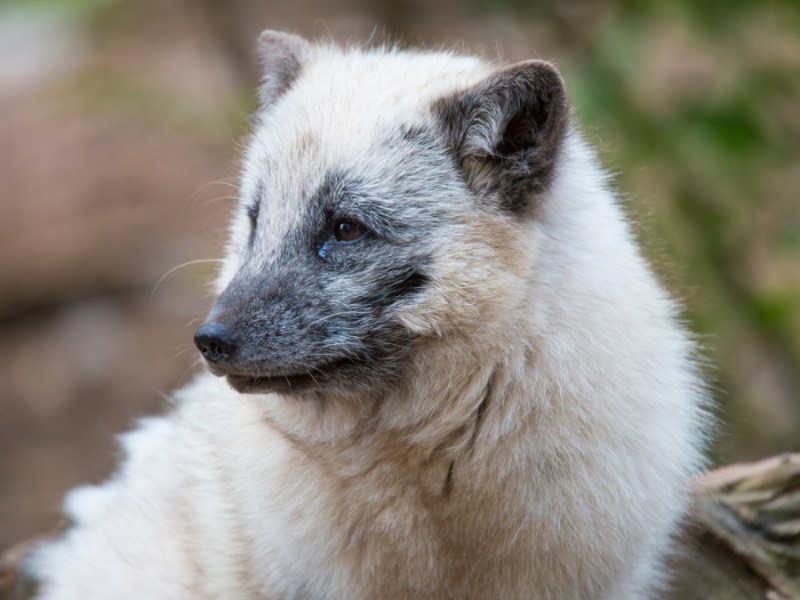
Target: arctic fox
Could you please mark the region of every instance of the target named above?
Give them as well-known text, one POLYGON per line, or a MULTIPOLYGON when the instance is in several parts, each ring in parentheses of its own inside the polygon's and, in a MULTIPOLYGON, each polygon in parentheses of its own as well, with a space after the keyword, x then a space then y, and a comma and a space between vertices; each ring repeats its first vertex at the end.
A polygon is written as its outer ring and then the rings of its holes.
POLYGON ((677 307, 653 277, 595 157, 573 125, 563 80, 551 64, 535 60, 504 66, 450 53, 313 44, 291 34, 267 31, 259 38, 263 67, 259 107, 243 161, 240 198, 218 282, 219 298, 194 339, 209 369, 175 395, 175 408, 167 416, 147 419, 120 439, 127 458, 108 483, 71 492, 65 504, 73 528, 38 552, 31 563, 42 584, 38 597, 46 600, 254 598, 367 599, 625 599, 650 597, 664 577, 663 560, 686 506, 688 481, 702 463, 705 394, 689 337, 679 324, 677 307))

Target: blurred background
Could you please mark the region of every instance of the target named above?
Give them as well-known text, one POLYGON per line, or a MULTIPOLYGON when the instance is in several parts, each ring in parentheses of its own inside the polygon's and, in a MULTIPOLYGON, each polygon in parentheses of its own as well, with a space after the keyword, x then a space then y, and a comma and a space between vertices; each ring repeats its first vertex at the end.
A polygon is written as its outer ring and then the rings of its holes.
POLYGON ((255 38, 266 27, 344 41, 399 39, 406 43, 442 46, 510 61, 534 57, 552 59, 566 77, 579 121, 612 173, 645 247, 666 285, 686 304, 686 321, 704 344, 721 423, 712 451, 716 464, 800 449, 800 6, 796 1, 656 0, 7 0, 0 2, 0 548, 53 526, 64 491, 77 484, 102 480, 112 469, 116 453, 113 436, 131 427, 137 417, 166 410, 166 394, 190 377, 197 357, 191 337, 211 299, 208 285, 215 268, 209 260, 220 255, 227 217, 236 195, 238 145, 247 131, 247 114, 254 108, 255 38))

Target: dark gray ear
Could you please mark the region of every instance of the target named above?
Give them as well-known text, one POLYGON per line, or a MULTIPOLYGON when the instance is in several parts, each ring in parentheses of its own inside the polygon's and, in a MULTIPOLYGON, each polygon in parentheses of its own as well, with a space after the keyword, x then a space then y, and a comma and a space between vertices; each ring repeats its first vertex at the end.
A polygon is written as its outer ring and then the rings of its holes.
POLYGON ((293 34, 265 29, 260 35, 258 42, 258 48, 261 65, 261 84, 259 90, 259 96, 262 108, 266 108, 285 92, 298 75, 311 45, 305 39, 293 34))
POLYGON ((494 197, 507 210, 520 213, 536 201, 536 196, 546 190, 566 127, 569 110, 563 79, 551 64, 541 61, 528 61, 503 68, 475 87, 438 101, 434 109, 441 122, 448 143, 472 190, 481 195, 494 197))

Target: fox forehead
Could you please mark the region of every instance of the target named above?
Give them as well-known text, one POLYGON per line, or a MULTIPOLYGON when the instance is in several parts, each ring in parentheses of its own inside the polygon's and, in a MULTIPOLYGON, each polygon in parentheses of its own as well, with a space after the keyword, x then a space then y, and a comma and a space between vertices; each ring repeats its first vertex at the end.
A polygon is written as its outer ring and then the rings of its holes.
MULTIPOLYGON (((320 184, 323 169, 333 166, 366 164, 393 131, 399 132, 403 126, 433 126, 429 109, 436 100, 473 84, 491 72, 492 67, 476 58, 455 56, 447 53, 427 53, 380 49, 340 49, 329 46, 313 46, 289 87, 274 103, 259 112, 244 158, 243 184, 255 185, 271 172, 277 174, 286 169, 305 186, 320 184)), ((273 185, 291 185, 287 182, 273 181, 273 185)))
POLYGON ((287 91, 261 115, 261 122, 279 134, 294 137, 309 126, 320 138, 332 141, 338 149, 348 148, 350 143, 367 138, 384 127, 412 119, 439 97, 475 83, 489 74, 494 67, 475 58, 458 56, 445 53, 412 52, 379 48, 366 50, 354 48, 342 49, 321 45, 312 46, 287 91))

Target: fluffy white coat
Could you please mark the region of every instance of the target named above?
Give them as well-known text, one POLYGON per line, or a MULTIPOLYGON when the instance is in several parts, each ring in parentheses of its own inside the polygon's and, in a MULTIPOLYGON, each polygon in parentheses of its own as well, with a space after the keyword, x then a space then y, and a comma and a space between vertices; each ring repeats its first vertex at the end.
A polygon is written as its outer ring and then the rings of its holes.
MULTIPOLYGON (((678 310, 648 268, 595 156, 570 126, 548 190, 535 218, 516 222, 468 213, 456 203, 461 222, 435 256, 437 290, 402 319, 414 331, 441 329, 442 318, 454 327, 436 332, 412 360, 409 379, 377 403, 332 397, 325 406, 279 395, 237 394, 222 380, 204 372, 175 396, 175 408, 166 416, 146 419, 121 439, 126 459, 109 482, 72 491, 65 506, 75 526, 37 554, 32 567, 42 580, 41 600, 256 598, 368 599, 379 598, 627 599, 648 597, 664 577, 662 561, 687 504, 687 482, 701 464, 704 392, 693 359, 693 344, 678 323, 678 310), (477 431, 475 421, 488 388, 492 397, 477 431)), ((312 156, 293 156, 296 177, 312 179, 321 165, 344 156, 357 162, 368 147, 363 143, 389 124, 426 113, 434 100, 485 79, 496 66, 450 54, 312 47, 297 81, 255 130, 244 162, 242 197, 252 193, 258 171, 310 128, 321 141, 312 156)), ((218 289, 222 290, 238 271, 247 219, 237 215, 218 289)), ((273 208, 275 238, 300 209, 290 201, 293 178, 277 184, 286 202, 273 208)))

